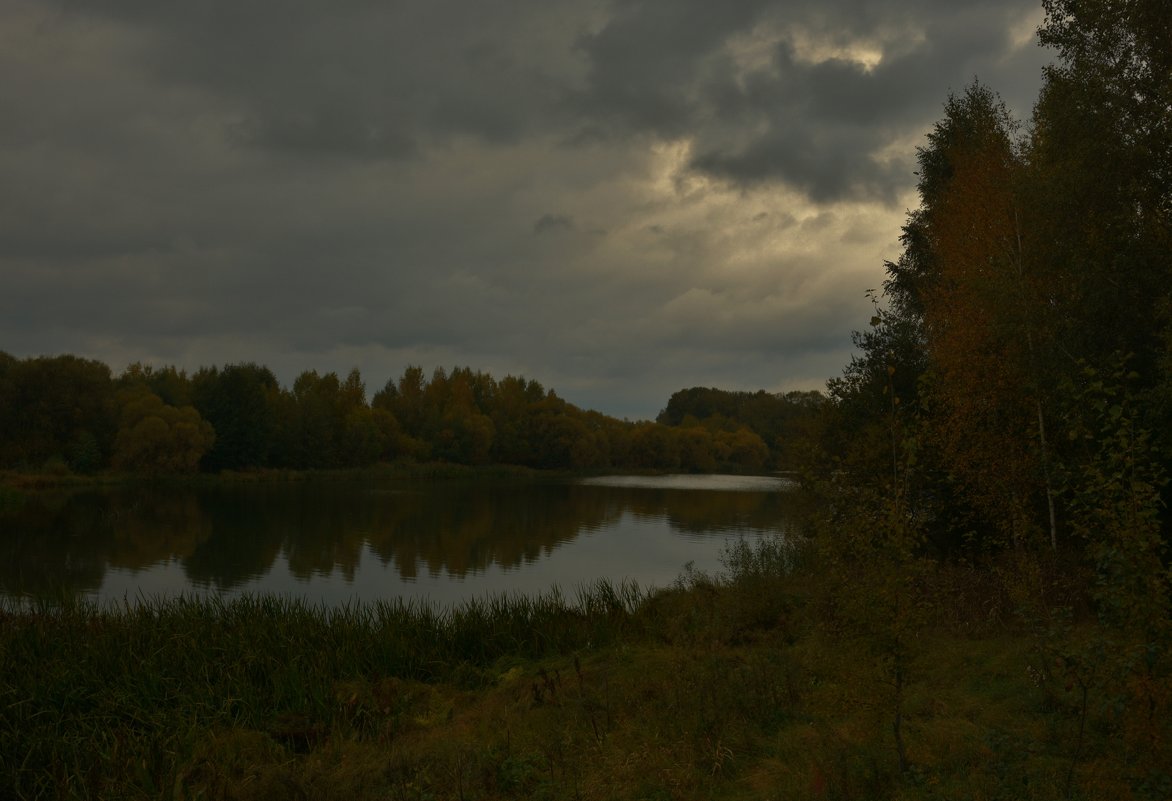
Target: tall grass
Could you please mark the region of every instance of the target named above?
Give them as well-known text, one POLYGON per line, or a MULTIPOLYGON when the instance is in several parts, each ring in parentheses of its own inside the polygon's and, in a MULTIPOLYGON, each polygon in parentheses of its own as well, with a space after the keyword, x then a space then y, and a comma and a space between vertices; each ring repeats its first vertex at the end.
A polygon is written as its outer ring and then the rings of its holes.
POLYGON ((335 696, 338 684, 353 680, 454 678, 465 683, 490 682, 492 663, 504 656, 534 659, 607 644, 622 634, 642 596, 637 587, 601 582, 581 589, 572 603, 556 591, 536 596, 497 596, 445 610, 410 601, 379 602, 328 609, 278 597, 188 598, 105 607, 85 603, 32 607, 0 606, 0 646, 4 670, 0 683, 0 795, 34 798, 100 798, 126 795, 155 797, 174 780, 174 765, 208 730, 236 728, 264 731, 287 740, 308 742, 346 722, 335 696))
POLYGON ((890 749, 890 719, 876 699, 884 678, 865 640, 837 629, 824 607, 821 572, 803 566, 803 549, 781 538, 730 544, 718 575, 690 573, 673 587, 647 596, 634 585, 592 584, 569 594, 485 597, 447 610, 404 600, 327 609, 276 597, 178 599, 111 608, 77 603, 0 609, 0 798, 364 799, 740 799, 1023 799, 1169 797, 1139 786, 1108 729, 1088 727, 1083 746, 1070 692, 1041 680, 1032 639, 1008 624, 963 627, 951 611, 922 629, 918 678, 906 695, 909 771, 901 771, 890 749), (1075 746, 1079 757, 1077 773, 1066 785, 1075 746))

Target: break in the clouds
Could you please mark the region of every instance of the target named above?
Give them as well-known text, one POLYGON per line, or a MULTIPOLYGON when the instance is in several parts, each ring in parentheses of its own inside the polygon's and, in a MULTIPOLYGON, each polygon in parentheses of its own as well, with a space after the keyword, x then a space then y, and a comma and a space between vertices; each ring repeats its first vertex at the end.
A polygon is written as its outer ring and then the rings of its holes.
POLYGON ((358 365, 372 389, 410 364, 461 365, 536 378, 580 405, 631 417, 653 416, 675 389, 696 385, 775 390, 819 387, 848 361, 850 332, 868 318, 864 290, 880 285, 883 261, 896 255, 900 223, 914 200, 914 154, 947 97, 977 77, 999 91, 1019 116, 1028 113, 1047 55, 1033 39, 1041 8, 1027 0, 988 3, 728 0, 503 1, 211 0, 195 2, 7 0, 0 13, 0 348, 19 356, 66 351, 105 360, 118 370, 133 359, 184 366, 251 360, 269 364, 287 382, 303 368, 344 371, 358 365))

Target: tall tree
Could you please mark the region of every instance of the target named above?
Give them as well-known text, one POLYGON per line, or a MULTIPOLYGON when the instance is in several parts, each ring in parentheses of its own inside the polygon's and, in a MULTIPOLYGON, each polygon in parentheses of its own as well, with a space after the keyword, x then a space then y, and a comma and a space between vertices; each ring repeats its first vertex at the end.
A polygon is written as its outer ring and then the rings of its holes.
POLYGON ((1048 435, 1044 344, 1049 343, 1044 282, 1023 247, 1023 211, 1018 197, 1023 168, 1013 140, 1015 125, 1000 101, 987 89, 974 83, 961 97, 950 98, 944 119, 929 136, 930 146, 922 150, 924 211, 934 251, 935 276, 923 290, 923 317, 929 357, 934 429, 950 470, 994 523, 1015 543, 1036 527, 1035 502, 1045 498, 1050 545, 1057 546, 1056 516, 1048 435))
POLYGON ((431 437, 435 455, 442 459, 465 464, 482 464, 488 461, 495 431, 492 420, 477 407, 475 392, 476 378, 469 368, 454 368, 450 375, 441 379, 442 371, 437 371, 427 394, 436 406, 431 437), (434 394, 431 390, 433 385, 438 387, 434 394))
POLYGON ((211 423, 216 433, 215 444, 203 459, 202 466, 209 470, 267 467, 276 442, 277 400, 280 389, 276 378, 268 368, 252 363, 225 365, 221 370, 214 367, 200 369, 192 378, 192 402, 203 418, 211 423))
MULTIPOLYGON (((1060 338, 1073 363, 1080 359, 1105 370, 1119 354, 1133 354, 1129 365, 1138 373, 1141 390, 1159 389, 1163 417, 1152 424, 1166 432, 1172 423, 1172 380, 1166 355, 1172 321, 1172 12, 1166 0, 1045 0, 1046 19, 1039 31, 1042 42, 1056 49, 1060 60, 1045 70, 1044 85, 1035 110, 1029 149, 1031 204, 1037 212, 1029 246, 1038 252, 1064 280, 1054 283, 1052 302, 1065 322, 1060 338)), ((1164 435, 1164 464, 1172 464, 1172 438, 1164 435)))

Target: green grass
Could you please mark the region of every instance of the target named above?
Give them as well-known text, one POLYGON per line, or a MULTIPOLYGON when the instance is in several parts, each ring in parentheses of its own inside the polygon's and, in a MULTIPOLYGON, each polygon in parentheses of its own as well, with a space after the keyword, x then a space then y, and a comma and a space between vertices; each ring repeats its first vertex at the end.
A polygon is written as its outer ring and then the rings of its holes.
POLYGON ((445 611, 410 603, 357 605, 331 610, 264 596, 227 601, 185 599, 104 609, 80 604, 0 612, 0 797, 35 798, 651 799, 1027 799, 1160 797, 1161 788, 1133 770, 1107 718, 1098 718, 1082 751, 1076 752, 1078 694, 1039 681, 1039 653, 1032 634, 1011 621, 993 621, 975 590, 941 603, 917 636, 903 706, 910 771, 900 774, 891 728, 892 695, 869 637, 837 630, 825 579, 802 553, 768 539, 756 548, 733 546, 723 575, 685 574, 675 586, 648 597, 633 587, 600 583, 569 597, 559 594, 487 598, 445 611))

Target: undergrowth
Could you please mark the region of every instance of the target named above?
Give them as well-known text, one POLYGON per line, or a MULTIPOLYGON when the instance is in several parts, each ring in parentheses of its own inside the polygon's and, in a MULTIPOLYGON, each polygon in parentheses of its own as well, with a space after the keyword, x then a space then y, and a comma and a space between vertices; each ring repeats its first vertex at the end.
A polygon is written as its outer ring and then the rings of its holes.
POLYGON ((1005 589, 977 583, 965 566, 940 566, 935 582, 963 588, 940 603, 914 643, 916 675, 903 700, 907 770, 895 758, 883 671, 865 639, 837 629, 828 588, 805 552, 780 539, 731 545, 720 574, 685 573, 673 587, 649 595, 634 587, 599 583, 568 597, 560 593, 487 598, 445 611, 406 601, 325 609, 279 598, 189 599, 101 608, 83 604, 0 610, 0 796, 18 798, 329 799, 875 799, 1031 799, 1144 797, 1146 791, 1118 758, 1107 720, 1081 721, 1078 690, 1056 686, 1031 633, 1003 613, 1005 589))

